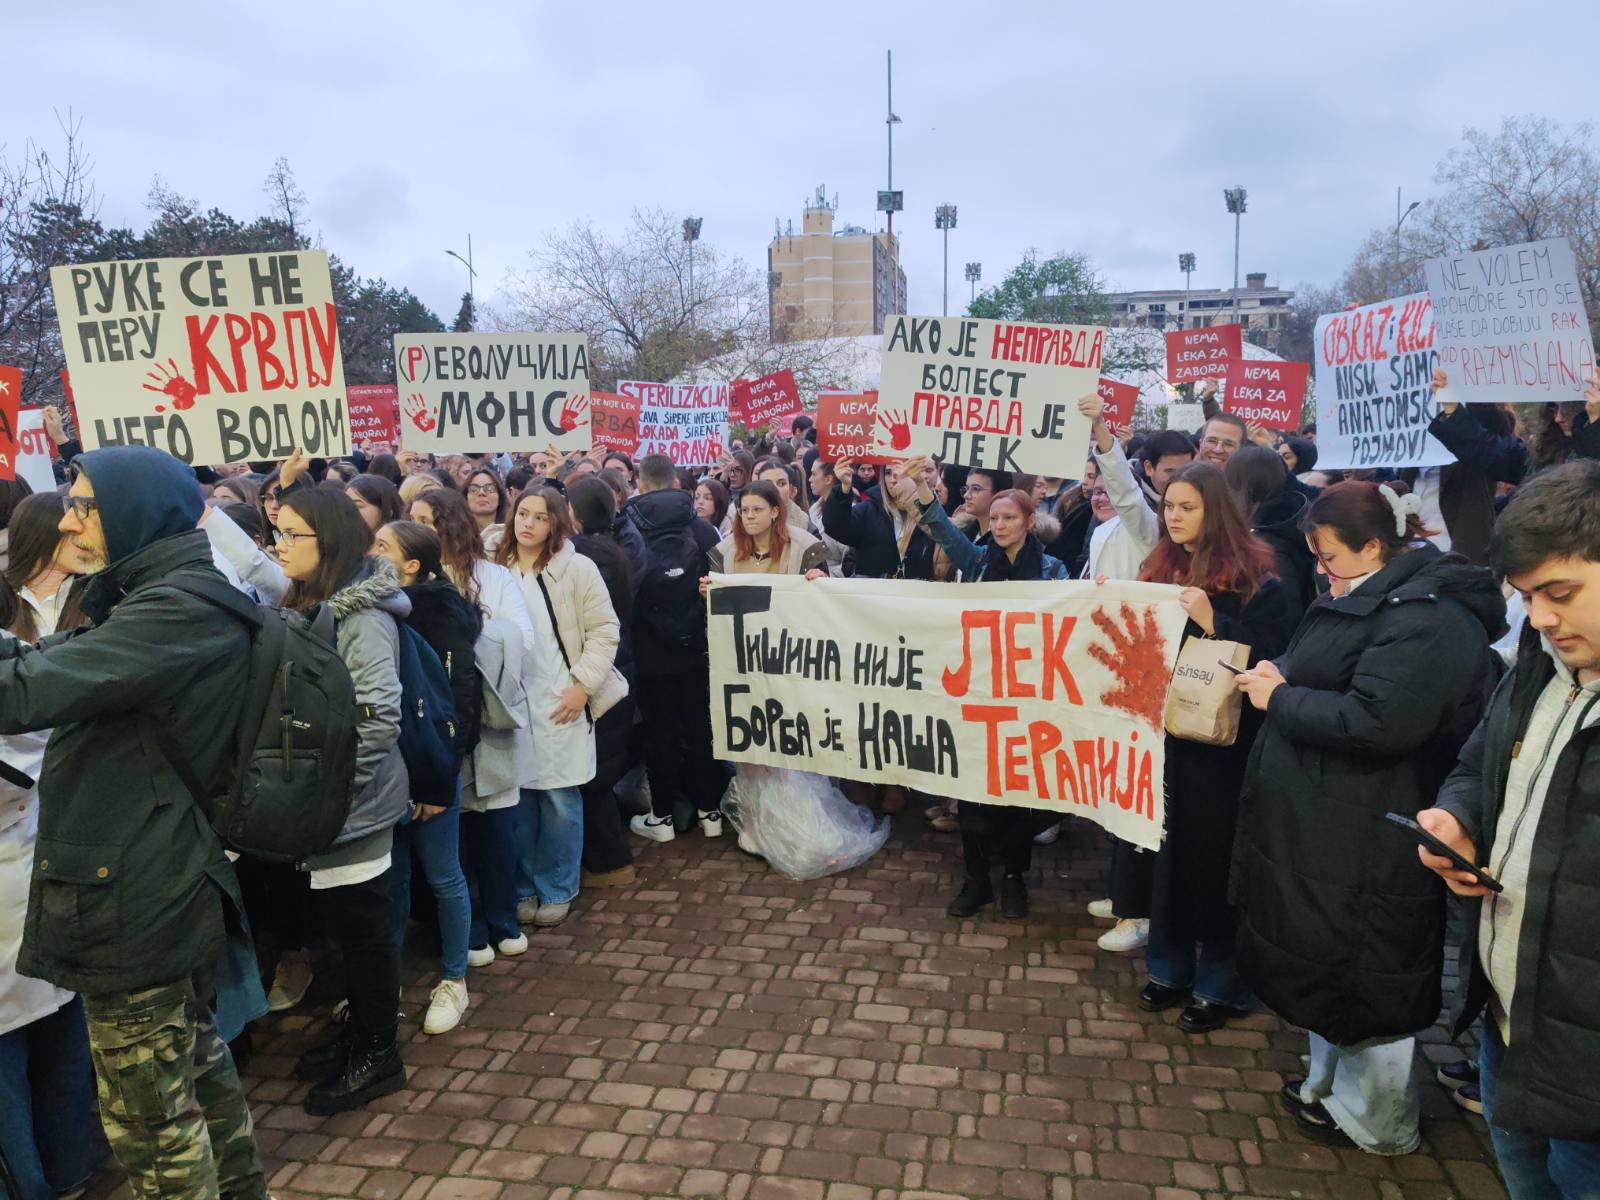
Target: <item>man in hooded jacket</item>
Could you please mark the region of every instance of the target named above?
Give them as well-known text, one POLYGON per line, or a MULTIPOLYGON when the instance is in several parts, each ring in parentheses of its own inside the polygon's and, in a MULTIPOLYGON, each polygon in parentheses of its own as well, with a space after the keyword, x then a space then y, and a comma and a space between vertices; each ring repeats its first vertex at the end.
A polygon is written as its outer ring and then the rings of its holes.
POLYGON ((222 954, 227 923, 241 910, 234 873, 215 834, 155 740, 160 727, 178 735, 200 780, 221 787, 230 769, 238 690, 244 682, 254 607, 241 597, 237 618, 179 589, 178 581, 216 575, 206 534, 196 528, 204 503, 192 470, 166 453, 145 447, 116 447, 81 455, 61 526, 66 553, 89 580, 81 603, 93 626, 28 645, 13 639, 0 648, 0 731, 53 730, 41 771, 39 832, 18 969, 84 996, 104 1131, 136 1197, 264 1197, 267 1193, 248 1110, 232 1060, 214 1025, 211 972, 222 954))

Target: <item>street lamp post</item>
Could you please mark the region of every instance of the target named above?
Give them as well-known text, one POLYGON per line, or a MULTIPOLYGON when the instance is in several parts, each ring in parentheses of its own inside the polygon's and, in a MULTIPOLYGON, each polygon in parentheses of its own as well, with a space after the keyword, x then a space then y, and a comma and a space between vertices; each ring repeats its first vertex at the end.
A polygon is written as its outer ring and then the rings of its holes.
POLYGON ((1246 208, 1247 193, 1243 185, 1225 190, 1224 194, 1227 211, 1235 217, 1235 246, 1232 300, 1235 322, 1239 322, 1239 303, 1238 298, 1239 276, 1240 219, 1246 208))
POLYGON ((971 293, 969 304, 975 301, 976 284, 981 280, 981 272, 982 268, 980 262, 967 262, 965 266, 965 278, 971 285, 971 293))
POLYGON ((469 290, 468 295, 469 307, 474 325, 476 317, 475 294, 475 273, 472 256, 472 240, 470 232, 467 237, 467 254, 465 258, 455 251, 446 249, 447 255, 460 261, 467 267, 469 278, 469 290))
POLYGON ((1406 218, 1416 209, 1420 206, 1420 201, 1414 201, 1402 211, 1401 207, 1402 199, 1401 189, 1397 186, 1396 205, 1396 220, 1393 237, 1393 267, 1397 282, 1399 277, 1400 267, 1400 228, 1406 218))
POLYGON ((948 317, 948 232, 957 224, 957 206, 949 204, 943 204, 936 207, 936 229, 943 231, 944 237, 944 254, 943 315, 948 317))
POLYGON ((1188 328, 1190 320, 1190 303, 1189 299, 1192 274, 1196 268, 1196 255, 1191 252, 1182 252, 1179 256, 1180 271, 1185 275, 1185 290, 1184 315, 1180 323, 1180 328, 1188 328))
POLYGON ((694 328, 695 291, 694 286, 694 244, 700 237, 703 219, 698 217, 686 217, 682 224, 683 238, 688 248, 688 313, 690 330, 694 328))

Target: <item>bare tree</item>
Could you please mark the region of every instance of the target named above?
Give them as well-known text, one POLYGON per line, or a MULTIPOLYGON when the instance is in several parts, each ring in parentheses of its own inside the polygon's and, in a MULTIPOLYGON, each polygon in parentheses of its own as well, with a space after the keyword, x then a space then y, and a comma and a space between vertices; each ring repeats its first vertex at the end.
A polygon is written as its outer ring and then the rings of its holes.
POLYGON ((306 195, 298 184, 287 157, 278 157, 264 182, 263 190, 269 198, 269 213, 286 225, 292 242, 297 245, 307 244, 306 221, 309 203, 306 195))
POLYGON ((679 222, 662 210, 636 210, 625 233, 617 239, 588 222, 578 222, 529 253, 530 272, 514 278, 495 308, 484 313, 493 329, 585 334, 590 347, 592 379, 597 387, 612 388, 621 379, 727 378, 756 375, 788 367, 794 371, 803 393, 833 385, 829 370, 838 370, 848 354, 828 328, 807 329, 805 339, 775 343, 770 340, 767 290, 764 277, 739 258, 728 258, 706 242, 693 243, 691 287, 690 244, 683 239, 679 222))

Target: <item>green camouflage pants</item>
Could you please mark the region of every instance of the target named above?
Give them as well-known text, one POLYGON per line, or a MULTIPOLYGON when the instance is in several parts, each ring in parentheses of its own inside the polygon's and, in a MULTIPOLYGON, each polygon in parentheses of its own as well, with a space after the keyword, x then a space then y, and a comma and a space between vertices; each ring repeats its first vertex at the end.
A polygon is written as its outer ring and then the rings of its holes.
POLYGON ((217 1033, 209 1003, 210 987, 203 979, 182 978, 154 988, 84 997, 102 1124, 115 1157, 126 1172, 133 1197, 172 1200, 262 1200, 268 1195, 248 1109, 229 1050, 217 1033))

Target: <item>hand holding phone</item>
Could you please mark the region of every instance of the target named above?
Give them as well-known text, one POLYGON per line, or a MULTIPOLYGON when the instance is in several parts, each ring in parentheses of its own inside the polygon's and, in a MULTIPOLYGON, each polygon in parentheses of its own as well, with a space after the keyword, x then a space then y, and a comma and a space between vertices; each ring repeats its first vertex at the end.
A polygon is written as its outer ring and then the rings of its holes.
POLYGON ((1437 856, 1450 860, 1457 869, 1472 876, 1476 885, 1495 893, 1504 892, 1503 884, 1459 853, 1412 818, 1398 813, 1390 812, 1385 814, 1386 819, 1414 835, 1420 844, 1437 856))
POLYGON ((1245 669, 1236 666, 1224 660, 1218 660, 1217 665, 1231 674, 1236 676, 1243 673, 1245 669))

